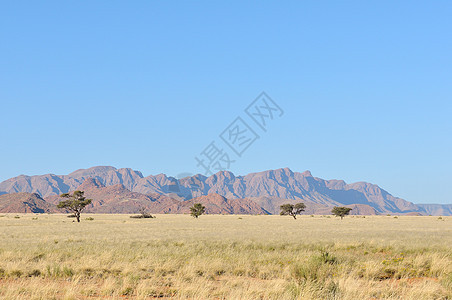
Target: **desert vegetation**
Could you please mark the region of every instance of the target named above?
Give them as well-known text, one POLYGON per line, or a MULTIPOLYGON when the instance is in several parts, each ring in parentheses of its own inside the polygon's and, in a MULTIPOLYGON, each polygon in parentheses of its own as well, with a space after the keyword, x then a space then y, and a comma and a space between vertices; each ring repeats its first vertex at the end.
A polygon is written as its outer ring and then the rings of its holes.
POLYGON ((130 218, 141 219, 151 219, 155 217, 147 211, 144 207, 141 207, 139 210, 139 214, 130 216, 130 218))
POLYGON ((303 203, 298 203, 294 205, 292 204, 284 204, 280 206, 280 215, 285 216, 283 215, 288 215, 294 217, 292 218, 296 219, 296 216, 301 214, 306 209, 306 205, 303 203))
POLYGON ((204 206, 200 203, 196 203, 191 207, 190 208, 190 215, 195 218, 197 219, 200 216, 205 213, 205 206, 204 206))
POLYGON ((67 193, 63 193, 60 197, 67 199, 66 200, 59 202, 57 206, 60 209, 64 209, 69 211, 72 212, 78 222, 80 222, 80 218, 81 212, 85 209, 87 205, 91 204, 92 200, 93 199, 87 199, 84 195, 84 191, 80 191, 78 190, 71 193, 73 194, 67 193))
POLYGON ((332 214, 336 216, 341 218, 342 219, 351 212, 352 209, 347 207, 334 207, 332 210, 332 214))
POLYGON ((127 215, 85 215, 94 219, 89 222, 74 223, 64 215, 2 214, 0 220, 0 299, 81 299, 96 298, 117 299, 121 298, 140 299, 328 299, 450 299, 452 295, 452 218, 400 216, 396 219, 386 216, 349 217, 342 220, 328 216, 300 216, 295 220, 279 216, 225 215, 206 215, 196 220, 189 215, 159 215, 154 219, 132 219, 127 215))

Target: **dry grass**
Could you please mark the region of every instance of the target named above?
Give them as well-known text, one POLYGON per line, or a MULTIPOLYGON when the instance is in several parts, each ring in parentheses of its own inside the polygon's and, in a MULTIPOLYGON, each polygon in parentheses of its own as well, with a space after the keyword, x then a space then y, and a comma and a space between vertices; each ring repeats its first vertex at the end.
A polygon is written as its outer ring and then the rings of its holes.
POLYGON ((176 299, 452 299, 452 217, 392 217, 388 216, 335 218, 303 216, 296 220, 289 217, 271 216, 202 216, 198 221, 186 215, 157 215, 157 219, 130 219, 128 215, 82 215, 82 223, 78 224, 63 215, 7 215, 0 216, 0 299, 91 299, 95 298, 114 299, 147 299, 151 298, 176 299))

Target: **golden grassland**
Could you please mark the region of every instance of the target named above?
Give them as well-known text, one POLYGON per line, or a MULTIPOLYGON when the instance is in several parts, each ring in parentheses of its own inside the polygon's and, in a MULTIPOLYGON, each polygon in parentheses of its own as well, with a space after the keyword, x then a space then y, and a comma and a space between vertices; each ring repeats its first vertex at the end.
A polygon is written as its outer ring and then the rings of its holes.
POLYGON ((290 217, 270 216, 205 215, 195 219, 187 215, 159 215, 154 219, 132 219, 127 215, 94 215, 82 214, 82 223, 75 223, 64 215, 5 214, 0 216, 0 299, 149 299, 153 298, 172 299, 452 299, 452 217, 368 216, 364 217, 350 216, 343 219, 326 216, 303 216, 295 220, 290 217))

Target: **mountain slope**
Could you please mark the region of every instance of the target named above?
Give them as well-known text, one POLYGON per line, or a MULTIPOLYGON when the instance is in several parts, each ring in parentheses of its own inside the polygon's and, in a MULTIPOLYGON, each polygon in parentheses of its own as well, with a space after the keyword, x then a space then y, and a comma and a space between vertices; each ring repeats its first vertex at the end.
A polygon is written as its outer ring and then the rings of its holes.
POLYGON ((51 174, 36 176, 19 176, 0 183, 0 192, 14 193, 19 192, 30 192, 37 193, 44 197, 61 194, 74 190, 89 178, 93 178, 106 187, 120 185, 131 192, 150 195, 155 198, 157 194, 170 196, 182 200, 187 200, 211 194, 218 194, 228 199, 251 199, 267 211, 277 213, 280 203, 289 201, 296 202, 302 201, 308 203, 314 207, 327 207, 358 204, 370 206, 379 214, 394 213, 425 212, 424 208, 417 206, 412 203, 393 196, 376 185, 363 182, 348 184, 341 180, 326 180, 315 177, 308 171, 302 173, 294 172, 287 168, 254 173, 243 176, 235 176, 232 172, 223 171, 208 177, 199 174, 179 180, 164 174, 154 175, 144 177, 140 172, 129 169, 117 169, 113 167, 95 167, 88 169, 78 170, 68 175, 55 175, 51 174))
POLYGON ((35 193, 15 193, 13 194, 8 194, 0 195, 0 213, 43 213, 54 212, 56 211, 56 207, 42 199, 41 196, 35 193))
MULTIPOLYGON (((146 195, 139 193, 130 191, 121 184, 106 186, 102 184, 99 180, 92 178, 88 178, 76 189, 84 191, 87 198, 92 199, 92 203, 86 207, 85 212, 98 213, 137 213, 142 209, 150 213, 158 214, 167 213, 190 213, 189 208, 195 203, 201 203, 206 206, 206 213, 213 214, 266 214, 267 212, 254 202, 247 199, 228 199, 217 194, 211 194, 207 196, 203 196, 186 201, 181 201, 165 195, 158 194, 146 195)), ((47 197, 47 201, 56 205, 62 199, 55 195, 47 197)))
POLYGON ((452 204, 417 204, 417 206, 424 210, 427 215, 442 216, 451 216, 452 214, 452 204))
POLYGON ((200 203, 206 207, 206 214, 211 214, 269 214, 257 204, 255 202, 248 199, 228 199, 218 194, 209 194, 209 195, 196 198, 178 203, 169 208, 168 213, 190 213, 190 207, 195 203, 200 203))
POLYGON ((51 174, 32 176, 21 175, 7 180, 0 183, 0 191, 8 193, 26 192, 33 193, 37 193, 43 197, 65 193, 76 188, 82 184, 86 179, 91 178, 97 179, 103 184, 109 186, 109 185, 122 184, 129 189, 133 189, 134 185, 139 179, 143 178, 143 176, 140 172, 129 169, 117 169, 113 167, 107 167, 102 166, 78 170, 67 175, 57 175, 51 174))
MULTIPOLYGON (((109 186, 106 186, 97 179, 93 178, 87 178, 77 189, 85 192, 84 196, 89 199, 92 199, 92 203, 88 206, 86 208, 85 212, 98 213, 136 213, 143 209, 151 213, 162 213, 166 211, 168 207, 172 206, 178 203, 179 201, 163 195, 158 194, 150 195, 146 195, 130 191, 122 184, 117 184, 109 186)), ((45 199, 52 203, 56 204, 62 199, 57 196, 50 196, 45 199)))
MULTIPOLYGON (((330 207, 332 206, 358 204, 367 205, 374 208, 379 213, 402 213, 420 210, 413 203, 394 197, 378 186, 362 182, 351 184, 336 180, 329 181, 314 177, 309 171, 302 173, 296 173, 287 168, 249 174, 245 176, 236 177, 230 172, 223 171, 209 177, 196 176, 179 181, 181 194, 187 191, 193 191, 195 195, 206 195, 212 193, 217 193, 228 198, 264 198, 272 200, 267 204, 278 207, 277 203, 282 203, 280 199, 298 201, 330 207)), ((276 210, 263 205, 264 209, 276 210)))

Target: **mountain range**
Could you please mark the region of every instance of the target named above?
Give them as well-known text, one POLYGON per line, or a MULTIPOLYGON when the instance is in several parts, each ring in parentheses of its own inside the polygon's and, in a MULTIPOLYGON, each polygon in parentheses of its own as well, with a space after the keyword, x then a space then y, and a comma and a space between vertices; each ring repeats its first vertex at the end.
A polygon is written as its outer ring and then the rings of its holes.
MULTIPOLYGON (((119 169, 107 166, 100 166, 87 169, 81 169, 66 175, 57 175, 51 174, 32 176, 23 175, 9 179, 0 183, 0 211, 6 212, 2 205, 6 198, 11 202, 10 196, 17 193, 26 193, 40 197, 39 204, 55 204, 60 200, 58 195, 76 190, 84 190, 86 195, 95 201, 86 211, 102 213, 135 213, 141 206, 154 213, 186 213, 191 204, 197 202, 203 203, 209 213, 260 214, 278 214, 280 204, 303 202, 307 205, 306 213, 328 214, 333 206, 351 206, 354 214, 401 214, 452 215, 452 205, 415 204, 394 196, 376 185, 364 182, 348 184, 342 180, 326 180, 315 177, 308 171, 302 173, 294 172, 288 168, 253 173, 243 176, 235 176, 232 172, 222 171, 208 177, 199 175, 178 179, 162 174, 144 177, 141 172, 127 168, 119 169)), ((39 209, 53 210, 45 205, 39 209)))

